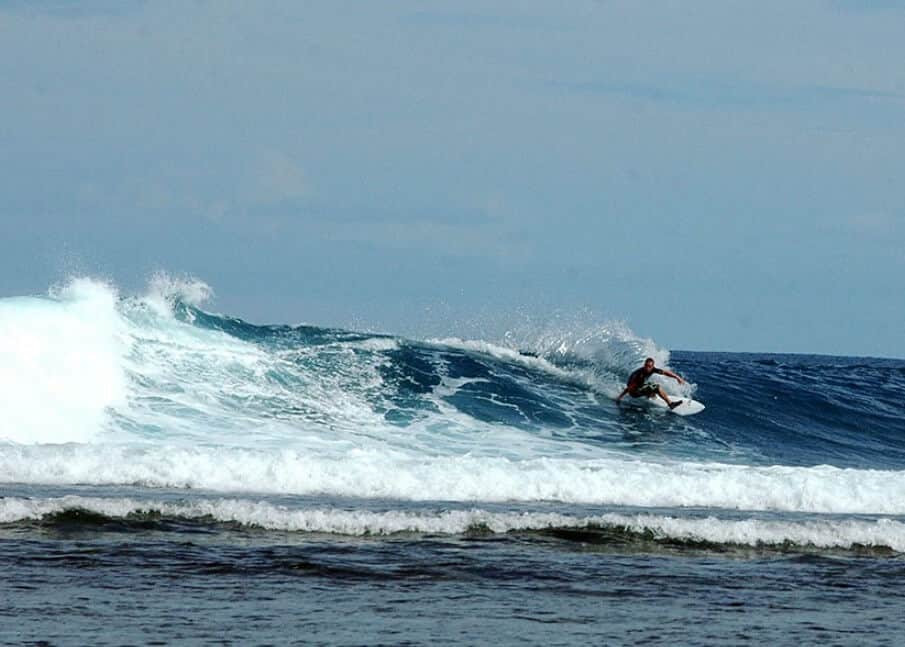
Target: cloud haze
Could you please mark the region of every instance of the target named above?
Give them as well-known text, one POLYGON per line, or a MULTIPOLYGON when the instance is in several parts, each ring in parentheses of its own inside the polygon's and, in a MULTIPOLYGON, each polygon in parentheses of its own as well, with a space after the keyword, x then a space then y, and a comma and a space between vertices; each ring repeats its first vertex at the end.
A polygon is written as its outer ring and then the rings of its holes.
POLYGON ((363 322, 398 332, 418 333, 420 314, 440 303, 465 318, 473 312, 518 313, 594 309, 603 317, 622 317, 639 332, 673 348, 791 351, 905 356, 905 202, 901 188, 905 135, 905 14, 892 3, 586 2, 439 3, 293 2, 193 2, 0 3, 0 192, 0 294, 38 293, 67 272, 99 273, 137 287, 156 269, 196 274, 216 287, 219 310, 258 321, 363 322))

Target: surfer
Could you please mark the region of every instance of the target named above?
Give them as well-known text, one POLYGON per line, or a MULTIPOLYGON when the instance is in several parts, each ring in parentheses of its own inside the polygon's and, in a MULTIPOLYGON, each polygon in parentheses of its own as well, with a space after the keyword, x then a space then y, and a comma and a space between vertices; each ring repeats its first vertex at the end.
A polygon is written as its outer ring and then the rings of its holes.
POLYGON ((652 398, 657 395, 666 402, 670 409, 673 409, 681 404, 682 400, 671 401, 660 385, 653 383, 646 383, 647 379, 654 374, 664 375, 676 379, 681 385, 684 381, 682 377, 668 370, 656 368, 654 358, 648 357, 642 367, 632 372, 628 379, 626 387, 616 399, 618 403, 627 393, 635 398, 644 397, 652 398))

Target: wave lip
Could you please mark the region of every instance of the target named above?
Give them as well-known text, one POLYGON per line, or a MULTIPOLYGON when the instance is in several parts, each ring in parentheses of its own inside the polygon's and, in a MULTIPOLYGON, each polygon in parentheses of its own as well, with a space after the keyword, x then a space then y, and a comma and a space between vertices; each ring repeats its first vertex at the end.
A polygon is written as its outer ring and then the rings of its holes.
POLYGON ((380 511, 341 509, 334 507, 292 508, 263 501, 231 498, 173 502, 124 498, 66 496, 46 499, 0 498, 0 524, 8 525, 35 522, 52 526, 58 522, 68 523, 81 517, 87 525, 116 521, 142 523, 167 519, 272 531, 384 537, 403 534, 432 535, 500 534, 524 532, 550 532, 563 538, 575 532, 584 541, 597 542, 684 544, 784 549, 884 550, 905 553, 905 523, 893 518, 780 520, 770 519, 724 519, 716 516, 692 517, 647 513, 631 514, 616 512, 585 516, 545 512, 492 511, 479 508, 448 510, 390 510, 380 511))

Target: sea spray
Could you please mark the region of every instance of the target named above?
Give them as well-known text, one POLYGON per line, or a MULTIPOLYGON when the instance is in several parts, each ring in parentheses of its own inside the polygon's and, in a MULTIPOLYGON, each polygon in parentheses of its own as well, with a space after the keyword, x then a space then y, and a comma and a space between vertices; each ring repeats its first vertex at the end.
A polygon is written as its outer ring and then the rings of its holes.
POLYGON ((130 351, 131 341, 117 309, 118 296, 115 289, 103 283, 86 279, 75 279, 64 286, 53 289, 49 297, 23 297, 0 300, 0 389, 4 403, 0 431, 0 439, 20 443, 48 443, 89 442, 105 429, 107 409, 124 404, 127 392, 127 381, 124 369, 124 358, 130 351))

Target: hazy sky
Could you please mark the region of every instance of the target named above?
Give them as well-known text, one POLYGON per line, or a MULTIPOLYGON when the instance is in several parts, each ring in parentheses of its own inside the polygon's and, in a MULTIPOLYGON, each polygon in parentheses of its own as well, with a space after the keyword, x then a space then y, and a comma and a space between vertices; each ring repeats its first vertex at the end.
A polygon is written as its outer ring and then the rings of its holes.
POLYGON ((509 321, 580 312, 622 320, 667 348, 905 356, 905 4, 890 1, 752 2, 549 2, 299 2, 30 2, 0 2, 0 296, 40 293, 72 273, 109 278, 126 291, 138 290, 155 270, 194 275, 208 282, 218 294, 210 308, 255 321, 373 326, 395 333, 494 334, 509 321))

